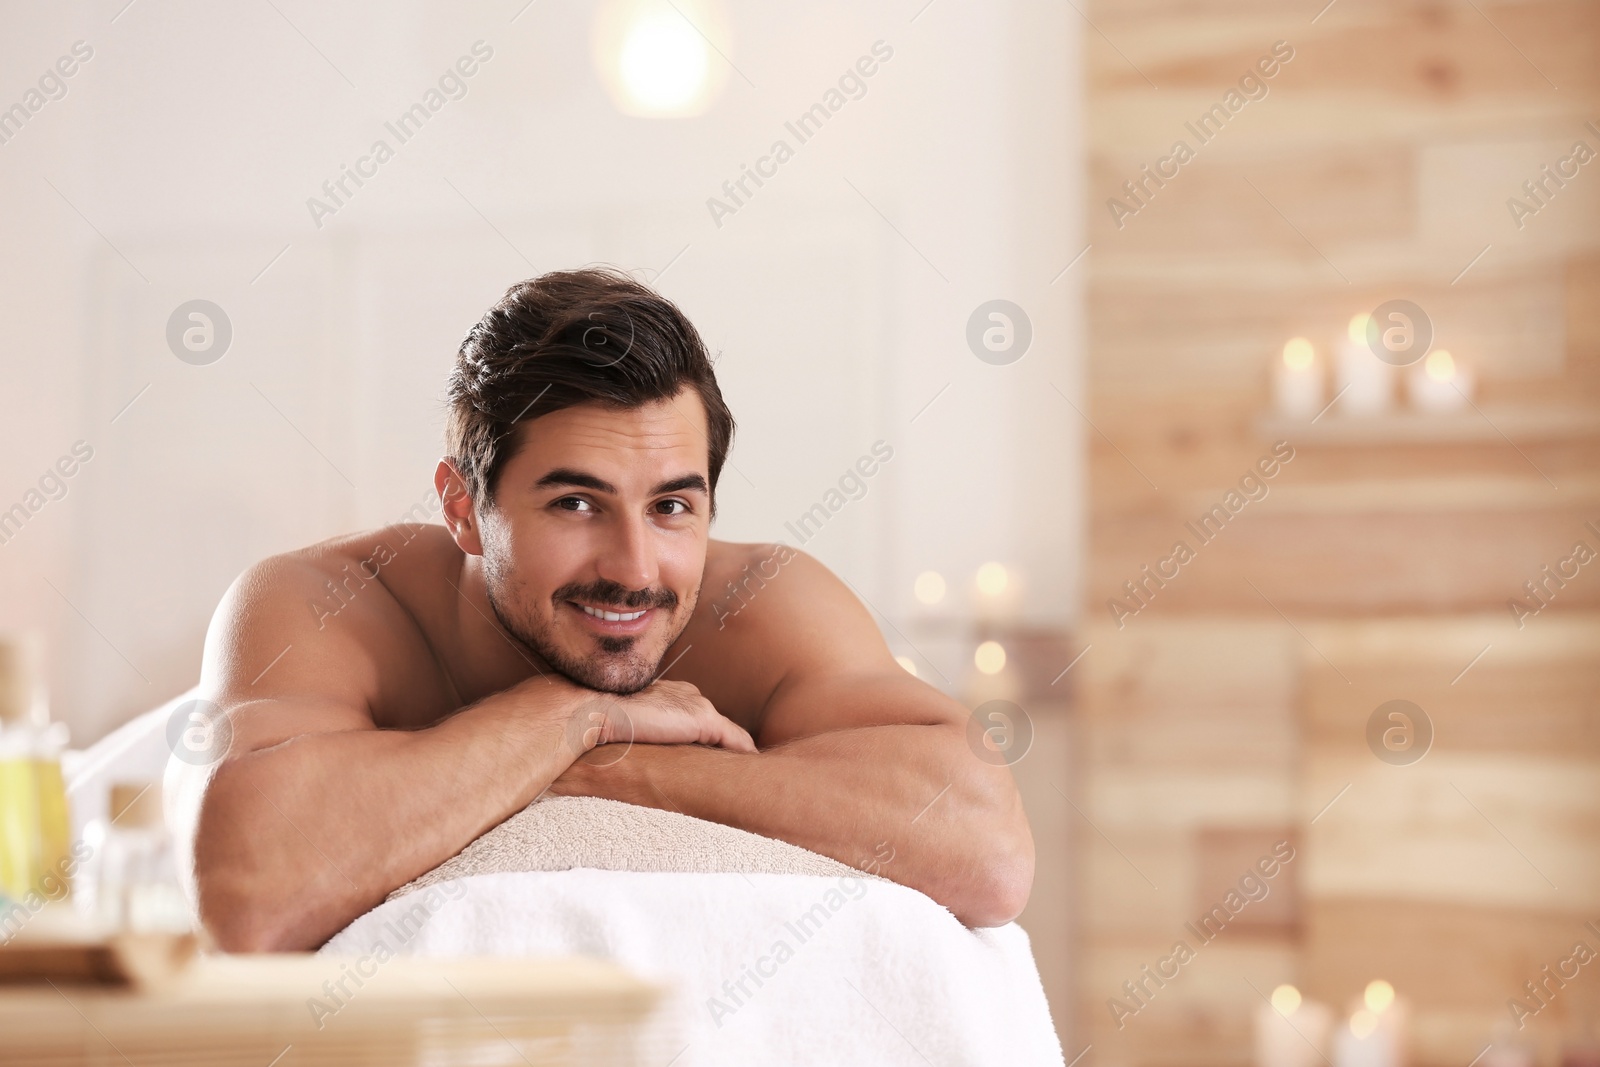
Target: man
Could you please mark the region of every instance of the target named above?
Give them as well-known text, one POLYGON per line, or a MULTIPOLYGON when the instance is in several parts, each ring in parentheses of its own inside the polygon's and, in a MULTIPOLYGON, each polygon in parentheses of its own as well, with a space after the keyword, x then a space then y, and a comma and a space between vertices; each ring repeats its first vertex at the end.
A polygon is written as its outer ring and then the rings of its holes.
POLYGON ((227 753, 180 801, 201 919, 219 946, 231 951, 308 950, 541 795, 593 795, 682 812, 784 840, 877 872, 930 895, 969 925, 1001 925, 1020 913, 1032 884, 1033 842, 1008 770, 975 757, 966 740, 968 710, 901 669, 858 599, 819 562, 789 547, 711 541, 714 492, 734 430, 700 337, 675 305, 617 272, 557 272, 514 286, 465 337, 449 386, 448 454, 434 473, 445 525, 403 524, 321 543, 253 565, 227 591, 207 636, 201 686, 232 727, 227 753), (738 589, 737 611, 715 591, 738 589))

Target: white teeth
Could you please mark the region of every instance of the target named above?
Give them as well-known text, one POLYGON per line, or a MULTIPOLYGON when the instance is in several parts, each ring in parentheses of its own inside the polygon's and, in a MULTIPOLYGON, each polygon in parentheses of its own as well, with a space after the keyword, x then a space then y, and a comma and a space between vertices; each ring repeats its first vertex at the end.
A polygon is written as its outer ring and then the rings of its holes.
POLYGON ((592 608, 586 605, 579 605, 586 614, 609 621, 631 621, 639 618, 645 614, 644 610, 628 613, 611 612, 592 608))

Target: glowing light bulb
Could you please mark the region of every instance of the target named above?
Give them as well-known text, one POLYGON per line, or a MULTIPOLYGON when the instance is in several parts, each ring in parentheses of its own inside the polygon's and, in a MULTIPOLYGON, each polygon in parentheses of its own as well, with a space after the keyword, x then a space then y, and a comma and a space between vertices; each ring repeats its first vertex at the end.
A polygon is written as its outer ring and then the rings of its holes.
POLYGON ((644 117, 684 117, 703 114, 727 78, 729 42, 721 0, 600 0, 596 3, 591 43, 594 63, 610 98, 622 114, 644 117))
POLYGON ((1004 668, 1007 658, 1005 650, 997 641, 986 641, 979 645, 975 652, 974 659, 975 664, 979 670, 986 674, 996 674, 1004 668))
POLYGON ((1395 998, 1395 991, 1391 984, 1383 980, 1374 980, 1366 986, 1363 999, 1367 1009, 1375 1013, 1380 1013, 1387 1009, 1393 1002, 1395 998))
POLYGON ((1425 362, 1425 370, 1428 377, 1437 382, 1447 382, 1455 377, 1455 365, 1452 355, 1448 350, 1438 349, 1428 355, 1425 362))
POLYGON ((1294 337, 1284 345, 1282 356, 1284 364, 1291 369, 1301 371, 1308 369, 1314 361, 1315 355, 1314 348, 1309 340, 1303 337, 1294 337))
POLYGON ((976 580, 979 590, 986 595, 996 596, 1004 591, 1008 582, 1008 575, 1004 566, 997 562, 986 562, 979 567, 976 576, 976 580))
POLYGON ((1377 1016, 1369 1010, 1363 1009, 1353 1014, 1349 1023, 1352 1034, 1359 1039, 1363 1039, 1369 1036, 1376 1030, 1378 1023, 1377 1016))
POLYGON ((928 605, 936 604, 943 599, 946 591, 946 581, 939 573, 932 571, 925 571, 916 578, 914 585, 914 594, 921 603, 928 605))
POLYGON ((706 43, 682 17, 670 12, 652 12, 641 17, 626 34, 619 56, 619 71, 623 85, 633 100, 646 110, 668 112, 683 108, 695 99, 706 83, 709 64, 706 43))
POLYGON ((896 662, 906 671, 914 677, 917 676, 917 673, 914 662, 910 657, 903 655, 899 655, 895 657, 896 662))
POLYGON ((1352 317, 1349 321, 1347 328, 1347 335, 1350 341, 1358 345, 1365 345, 1367 341, 1367 331, 1371 316, 1366 312, 1361 312, 1352 317))
POLYGON ((1302 997, 1297 988, 1291 985, 1286 984, 1277 986, 1273 991, 1270 1000, 1273 1008, 1281 1014, 1286 1016, 1291 1015, 1297 1010, 1302 1001, 1302 997))

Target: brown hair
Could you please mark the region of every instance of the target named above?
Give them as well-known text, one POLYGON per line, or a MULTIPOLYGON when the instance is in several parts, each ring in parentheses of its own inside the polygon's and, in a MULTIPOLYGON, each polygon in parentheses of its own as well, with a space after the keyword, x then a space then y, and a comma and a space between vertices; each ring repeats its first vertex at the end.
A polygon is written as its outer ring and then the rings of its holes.
POLYGON ((588 401, 627 409, 674 396, 687 385, 701 397, 708 421, 709 484, 713 494, 734 433, 734 420, 720 393, 706 349, 695 328, 673 303, 619 271, 606 267, 548 273, 515 285, 467 332, 448 382, 446 445, 461 471, 476 504, 492 508, 497 475, 514 452, 516 425, 588 401))

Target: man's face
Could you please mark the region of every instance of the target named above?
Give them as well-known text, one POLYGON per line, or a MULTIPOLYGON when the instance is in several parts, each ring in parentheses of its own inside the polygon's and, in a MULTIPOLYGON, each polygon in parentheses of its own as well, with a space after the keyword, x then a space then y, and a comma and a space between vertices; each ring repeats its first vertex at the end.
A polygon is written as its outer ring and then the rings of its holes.
POLYGON ((672 399, 626 410, 583 403, 519 425, 519 446, 498 477, 494 508, 478 511, 489 600, 501 623, 560 673, 586 688, 624 694, 644 688, 655 678, 665 652, 683 631, 697 602, 705 561, 710 517, 707 423, 703 405, 694 389, 685 389, 672 399))

